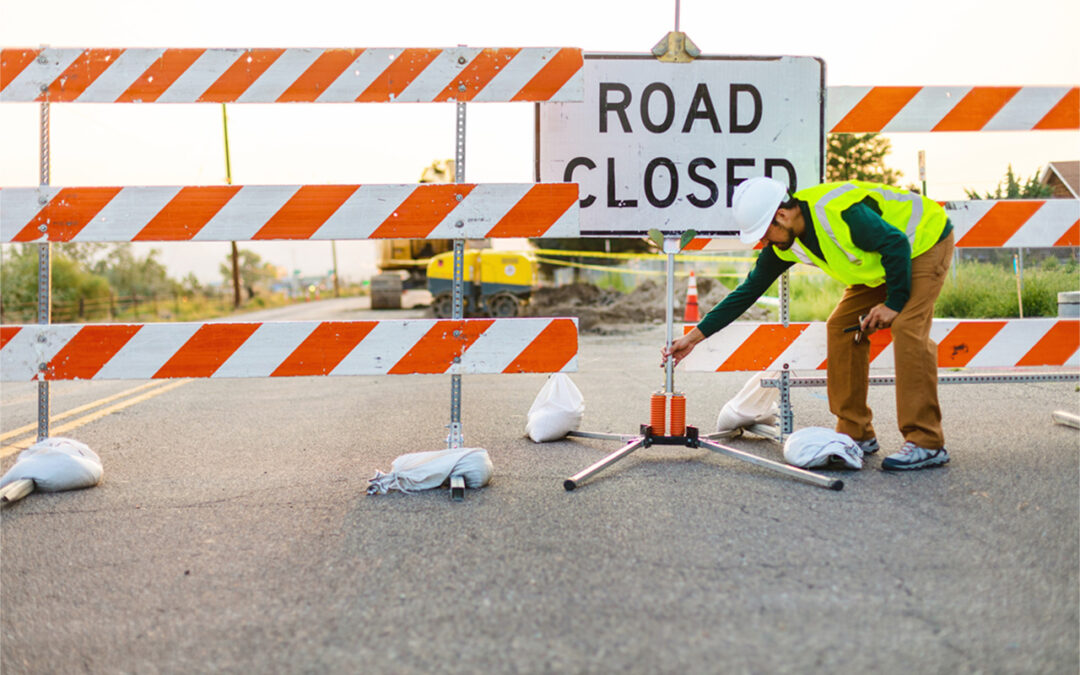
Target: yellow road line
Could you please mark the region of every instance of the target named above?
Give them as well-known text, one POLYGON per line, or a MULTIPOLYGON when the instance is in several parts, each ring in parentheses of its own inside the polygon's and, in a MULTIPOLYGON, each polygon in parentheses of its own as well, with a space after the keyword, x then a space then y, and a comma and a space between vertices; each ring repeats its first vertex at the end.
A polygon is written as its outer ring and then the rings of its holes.
MULTIPOLYGON (((163 386, 167 381, 161 380, 147 383, 89 403, 50 417, 50 424, 93 408, 99 407, 119 398, 122 398, 149 387, 163 386)), ((0 442, 36 429, 38 424, 34 423, 0 434, 0 442)))
MULTIPOLYGON (((135 397, 96 411, 90 414, 54 428, 50 428, 50 435, 56 435, 77 428, 113 413, 177 388, 191 381, 191 379, 184 379, 171 382, 164 386, 135 397)), ((0 459, 5 458, 30 446, 36 441, 36 434, 4 447, 0 448, 0 459)))

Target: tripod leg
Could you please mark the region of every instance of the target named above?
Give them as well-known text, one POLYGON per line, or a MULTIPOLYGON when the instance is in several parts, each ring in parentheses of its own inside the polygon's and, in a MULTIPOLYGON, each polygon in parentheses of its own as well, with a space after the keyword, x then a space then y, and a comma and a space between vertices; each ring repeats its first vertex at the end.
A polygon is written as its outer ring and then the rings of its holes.
POLYGON ((843 487, 843 481, 819 475, 809 471, 763 458, 723 445, 706 440, 699 441, 701 447, 767 468, 814 485, 840 491, 843 487))
POLYGON ((574 490, 580 482, 586 479, 611 464, 628 455, 645 444, 645 439, 640 437, 633 440, 623 447, 611 454, 607 456, 575 475, 565 480, 563 485, 566 491, 570 491, 574 490))

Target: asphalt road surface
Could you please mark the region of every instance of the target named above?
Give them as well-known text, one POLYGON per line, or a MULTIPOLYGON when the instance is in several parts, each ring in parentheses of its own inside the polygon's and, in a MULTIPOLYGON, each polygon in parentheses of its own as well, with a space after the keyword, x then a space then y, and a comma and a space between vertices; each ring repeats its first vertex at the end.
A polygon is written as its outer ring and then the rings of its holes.
MULTIPOLYGON (((406 452, 444 449, 450 397, 450 376, 191 380, 67 431, 103 457, 105 482, 90 490, 29 496, 0 515, 0 667, 3 673, 478 673, 810 673, 1076 673, 1080 667, 1080 435, 1051 421, 1052 411, 1079 409, 1075 383, 952 385, 940 388, 952 461, 946 468, 906 474, 884 473, 875 455, 861 472, 836 472, 847 484, 841 492, 814 487, 709 451, 660 445, 640 450, 567 493, 562 480, 618 448, 612 441, 570 440, 538 445, 523 437, 527 411, 546 375, 464 376, 463 415, 466 445, 488 449, 496 469, 491 484, 454 503, 445 488, 409 495, 367 496, 367 479, 406 452)), ((619 335, 582 337, 576 381, 586 400, 585 429, 633 434, 648 415, 648 395, 664 385, 658 358, 664 329, 652 327, 619 335)), ((687 393, 689 422, 709 432, 720 407, 742 386, 747 374, 678 374, 675 387, 687 393)), ((53 415, 140 386, 142 382, 53 383, 53 415)), ((2 433, 34 422, 35 386, 6 384, 2 392, 2 433)), ((885 453, 898 445, 892 387, 873 387, 870 398, 885 453)), ((832 426, 822 389, 793 391, 797 426, 832 426)), ((746 435, 729 445, 781 461, 779 444, 746 435)))

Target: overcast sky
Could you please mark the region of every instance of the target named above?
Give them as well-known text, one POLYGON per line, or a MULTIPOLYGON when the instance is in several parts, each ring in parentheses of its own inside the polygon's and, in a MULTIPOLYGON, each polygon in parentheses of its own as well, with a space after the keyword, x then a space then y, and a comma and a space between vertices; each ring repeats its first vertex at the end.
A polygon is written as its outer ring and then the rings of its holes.
MULTIPOLYGON (((77 0, 0 0, 0 45, 7 47, 331 47, 568 46, 593 51, 646 52, 675 24, 675 0, 413 1, 386 2, 206 0, 77 0)), ((997 0, 915 0, 902 3, 683 0, 679 25, 706 54, 813 55, 825 59, 828 85, 1074 85, 1080 81, 1080 3, 1070 0, 1017 3, 997 0)), ((239 184, 384 183, 415 182, 426 163, 454 154, 454 109, 452 104, 293 105, 229 105, 232 182, 239 184)), ((52 105, 52 185, 153 185, 222 184, 225 176, 220 105, 140 105, 52 105)), ((917 152, 926 150, 929 195, 941 199, 963 199, 963 187, 992 190, 1010 162, 1022 177, 1039 172, 1047 162, 1080 158, 1080 135, 1074 132, 892 134, 893 152, 886 163, 904 173, 904 182, 918 182, 917 152)), ((475 104, 468 107, 467 179, 471 182, 524 182, 532 180, 533 111, 530 104, 475 104)), ((0 104, 0 186, 25 186, 38 184, 37 104, 0 104)), ((193 271, 204 281, 218 280, 217 266, 227 255, 228 244, 158 244, 174 277, 193 271)), ((279 266, 322 274, 330 267, 329 242, 246 244, 279 266)), ((338 243, 342 274, 359 280, 373 272, 375 256, 370 242, 338 243)))

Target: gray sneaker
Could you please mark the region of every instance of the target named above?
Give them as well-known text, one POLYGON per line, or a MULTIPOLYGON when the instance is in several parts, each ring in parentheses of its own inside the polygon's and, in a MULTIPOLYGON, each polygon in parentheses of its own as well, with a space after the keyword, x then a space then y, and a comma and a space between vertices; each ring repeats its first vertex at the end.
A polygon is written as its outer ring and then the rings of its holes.
POLYGON ((878 452, 880 447, 876 437, 856 442, 864 454, 872 454, 878 452))
POLYGON ((934 450, 920 447, 912 442, 905 442, 900 451, 885 458, 881 465, 882 470, 914 470, 943 465, 947 463, 950 459, 947 451, 944 447, 934 450))

